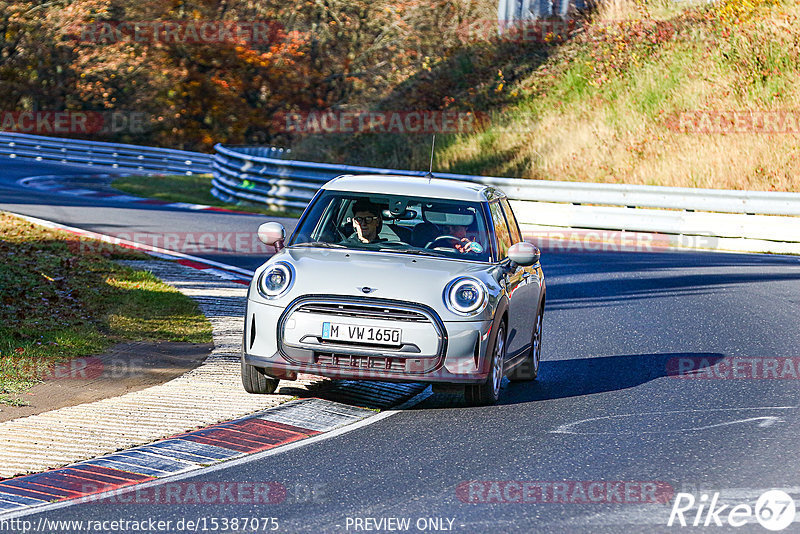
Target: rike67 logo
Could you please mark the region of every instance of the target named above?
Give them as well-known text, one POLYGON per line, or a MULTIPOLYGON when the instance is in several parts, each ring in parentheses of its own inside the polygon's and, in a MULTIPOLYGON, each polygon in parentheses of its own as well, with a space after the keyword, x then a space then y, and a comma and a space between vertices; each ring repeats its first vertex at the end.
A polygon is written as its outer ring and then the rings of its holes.
POLYGON ((795 521, 796 513, 796 507, 793 498, 785 492, 780 490, 770 490, 763 493, 756 502, 754 507, 747 503, 733 504, 721 504, 719 492, 714 493, 710 500, 708 494, 702 494, 698 500, 691 493, 678 493, 675 498, 667 526, 680 525, 681 527, 690 526, 697 527, 722 526, 726 524, 733 527, 740 527, 749 523, 754 523, 753 519, 766 529, 772 531, 782 531, 795 521))

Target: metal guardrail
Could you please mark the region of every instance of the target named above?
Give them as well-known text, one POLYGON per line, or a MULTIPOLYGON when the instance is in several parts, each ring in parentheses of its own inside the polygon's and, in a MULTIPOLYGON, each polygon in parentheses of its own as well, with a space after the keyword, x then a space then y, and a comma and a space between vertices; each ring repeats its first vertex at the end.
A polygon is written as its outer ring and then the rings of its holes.
POLYGON ((0 131, 0 154, 13 158, 26 158, 44 161, 79 164, 117 169, 141 171, 145 173, 155 173, 170 172, 190 175, 211 172, 212 155, 202 153, 134 145, 49 137, 0 131))
MULTIPOLYGON (((721 238, 740 238, 800 244, 800 193, 782 193, 572 182, 502 178, 442 173, 436 173, 436 177, 461 180, 499 187, 509 196, 521 223, 530 227, 623 230, 721 238)), ((251 150, 217 144, 213 164, 213 194, 222 199, 255 202, 281 209, 303 209, 321 185, 336 176, 343 174, 366 174, 423 176, 426 172, 306 162, 256 155, 251 150)))
MULTIPOLYGON (((741 249, 800 253, 800 193, 783 193, 530 180, 438 173, 438 178, 455 179, 499 187, 509 196, 521 223, 529 229, 591 229, 632 231, 731 239, 757 240, 760 244, 741 249)), ((302 210, 322 184, 340 174, 365 174, 423 176, 426 172, 318 163, 289 160, 290 151, 262 146, 238 147, 215 146, 215 155, 142 146, 56 138, 0 131, 0 155, 137 171, 145 173, 178 172, 188 174, 213 172, 212 194, 226 201, 248 201, 284 210, 302 210)))

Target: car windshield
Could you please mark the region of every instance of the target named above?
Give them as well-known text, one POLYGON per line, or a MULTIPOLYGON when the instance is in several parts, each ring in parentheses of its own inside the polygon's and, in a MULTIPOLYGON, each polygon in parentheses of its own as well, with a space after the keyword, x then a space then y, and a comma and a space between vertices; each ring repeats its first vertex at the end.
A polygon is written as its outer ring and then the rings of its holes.
POLYGON ((290 246, 305 247, 345 248, 422 255, 439 256, 486 262, 491 261, 491 249, 484 210, 479 202, 433 199, 409 196, 368 194, 324 190, 316 199, 294 233, 290 246))

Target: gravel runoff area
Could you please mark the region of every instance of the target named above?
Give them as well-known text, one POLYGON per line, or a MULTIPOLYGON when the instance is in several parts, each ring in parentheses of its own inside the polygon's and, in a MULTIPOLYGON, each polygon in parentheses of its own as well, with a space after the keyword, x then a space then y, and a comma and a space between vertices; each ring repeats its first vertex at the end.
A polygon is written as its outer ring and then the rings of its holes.
POLYGON ((253 395, 245 392, 240 381, 240 353, 242 326, 247 287, 237 283, 223 280, 215 275, 168 261, 121 261, 135 269, 147 270, 197 301, 201 310, 210 320, 213 330, 214 350, 203 364, 182 376, 156 386, 119 396, 0 423, 0 478, 38 472, 92 458, 219 422, 236 418, 283 403, 328 381, 319 377, 301 375, 296 382, 282 381, 279 390, 274 395, 253 395))

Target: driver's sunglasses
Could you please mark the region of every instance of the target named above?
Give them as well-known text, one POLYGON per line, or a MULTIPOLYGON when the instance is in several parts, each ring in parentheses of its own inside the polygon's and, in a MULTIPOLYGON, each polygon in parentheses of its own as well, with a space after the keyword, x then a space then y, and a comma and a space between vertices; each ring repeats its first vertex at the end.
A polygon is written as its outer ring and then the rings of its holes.
POLYGON ((359 224, 370 224, 373 222, 377 221, 378 217, 376 216, 368 216, 366 217, 354 217, 355 222, 359 224))

